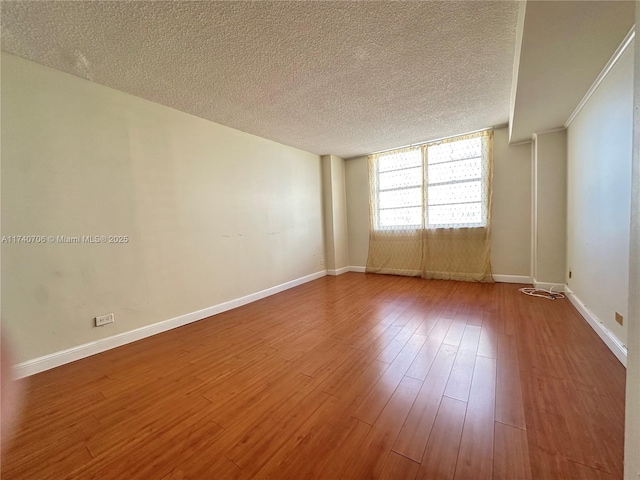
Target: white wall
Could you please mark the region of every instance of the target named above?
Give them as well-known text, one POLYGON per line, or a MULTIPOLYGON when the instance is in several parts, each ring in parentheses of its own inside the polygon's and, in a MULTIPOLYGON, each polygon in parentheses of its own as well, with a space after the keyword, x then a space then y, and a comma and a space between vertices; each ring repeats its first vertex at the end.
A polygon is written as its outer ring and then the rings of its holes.
POLYGON ((531 144, 525 144, 512 147, 508 145, 508 128, 494 130, 494 161, 492 213, 491 252, 492 272, 498 275, 507 275, 530 276, 531 236, 531 144))
POLYGON ((2 244, 2 321, 16 345, 21 362, 235 299, 325 269, 319 262, 324 255, 320 158, 316 155, 262 139, 2 53, 2 235, 128 235, 128 244, 2 244), (92 326, 95 315, 115 312, 116 324, 98 328, 92 326))
POLYGON ((326 155, 321 158, 322 164, 323 196, 326 255, 326 265, 329 270, 337 270, 349 266, 348 235, 347 214, 344 159, 333 155, 326 155))
MULTIPOLYGON (((625 480, 637 480, 640 476, 640 294, 640 233, 640 48, 634 54, 634 104, 633 123, 634 127, 633 138, 631 227, 630 244, 630 267, 629 292, 633 292, 629 297, 628 322, 628 349, 626 391, 625 446, 625 480)), ((636 3, 636 25, 640 25, 640 9, 636 3)))
POLYGON ((351 266, 365 267, 367 261, 369 238, 369 185, 367 156, 345 160, 345 174, 347 213, 349 261, 351 266))
MULTIPOLYGON (((494 135, 494 168, 492 210, 491 257, 493 274, 501 275, 530 276, 531 233, 531 149, 529 144, 508 147, 508 128, 496 129, 494 135)), ((367 157, 345 160, 346 169, 348 232, 350 261, 352 266, 365 266, 368 252, 369 210, 369 193, 367 157)))
POLYGON ((572 279, 567 278, 567 284, 576 295, 623 344, 627 342, 627 325, 620 326, 615 320, 616 311, 627 317, 629 275, 629 256, 633 107, 633 48, 631 45, 621 57, 569 126, 567 135, 568 169, 567 210, 567 269, 572 270, 572 279))
POLYGON ((534 135, 534 197, 535 233, 533 270, 532 274, 536 283, 559 284, 565 284, 566 266, 567 178, 567 140, 566 130, 562 130, 534 135))

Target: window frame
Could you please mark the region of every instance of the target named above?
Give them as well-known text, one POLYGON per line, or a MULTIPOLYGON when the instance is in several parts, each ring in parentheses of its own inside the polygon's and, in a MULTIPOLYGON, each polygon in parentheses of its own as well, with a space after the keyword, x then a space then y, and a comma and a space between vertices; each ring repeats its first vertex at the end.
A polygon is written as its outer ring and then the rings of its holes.
MULTIPOLYGON (((381 217, 380 212, 388 210, 397 210, 403 208, 419 208, 423 211, 424 191, 424 161, 422 152, 418 148, 408 151, 415 151, 419 153, 420 157, 420 161, 419 165, 405 167, 392 169, 381 172, 379 166, 379 162, 376 162, 376 183, 377 193, 375 197, 377 201, 376 210, 377 214, 376 217, 378 221, 377 230, 387 230, 399 228, 400 229, 413 230, 421 228, 423 222, 416 224, 381 226, 379 224, 381 217), (399 207, 381 208, 379 203, 380 201, 381 193, 405 190, 414 188, 419 188, 421 193, 421 202, 417 205, 403 206, 399 207), (380 189, 381 182, 380 177, 383 174, 405 170, 420 169, 420 179, 419 183, 394 188, 380 189)), ((399 151, 393 151, 388 154, 394 154, 399 151)), ((423 212, 421 212, 419 217, 423 218, 423 212)))
POLYGON ((374 230, 383 232, 396 230, 407 231, 426 229, 437 229, 486 228, 489 221, 490 200, 487 191, 491 167, 489 158, 491 147, 483 143, 490 140, 484 137, 492 130, 485 130, 480 132, 453 137, 442 141, 430 142, 418 146, 387 151, 377 155, 371 173, 374 177, 371 187, 376 189, 375 194, 371 197, 376 200, 372 203, 374 223, 374 230), (476 137, 480 142, 480 156, 477 155, 438 162, 430 165, 452 164, 479 158, 481 167, 480 176, 462 180, 450 180, 430 184, 428 172, 430 166, 428 162, 428 149, 446 143, 452 143, 476 137), (429 204, 429 192, 431 188, 444 185, 470 183, 480 181, 480 200, 471 202, 459 202, 444 204, 429 204), (480 204, 482 220, 478 222, 463 222, 458 226, 454 223, 429 223, 429 207, 467 205, 465 204, 480 204), (380 194, 384 192, 399 191, 417 187, 422 189, 421 201, 419 205, 380 208, 380 194), (381 174, 397 171, 413 169, 422 168, 421 183, 381 190, 381 174), (381 212, 401 208, 417 208, 421 208, 421 222, 417 224, 395 225, 381 225, 381 212), (420 165, 380 171, 380 156, 398 154, 404 150, 415 150, 420 152, 421 158, 420 165))

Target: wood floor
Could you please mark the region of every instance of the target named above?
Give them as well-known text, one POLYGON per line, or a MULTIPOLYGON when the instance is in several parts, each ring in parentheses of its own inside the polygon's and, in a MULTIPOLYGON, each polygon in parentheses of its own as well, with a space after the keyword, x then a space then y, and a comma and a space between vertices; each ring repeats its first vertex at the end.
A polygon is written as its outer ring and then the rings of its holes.
POLYGON ((548 300, 523 296, 515 284, 476 284, 350 273, 335 277, 325 277, 250 305, 31 377, 21 427, 2 462, 2 479, 160 479, 361 479, 622 479, 625 370, 567 300, 548 300))

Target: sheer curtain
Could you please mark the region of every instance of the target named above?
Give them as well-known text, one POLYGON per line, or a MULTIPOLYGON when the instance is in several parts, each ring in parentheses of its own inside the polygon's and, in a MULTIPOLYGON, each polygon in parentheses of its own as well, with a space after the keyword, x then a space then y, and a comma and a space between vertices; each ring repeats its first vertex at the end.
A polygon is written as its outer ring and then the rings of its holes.
POLYGON ((430 278, 485 282, 492 282, 490 259, 492 156, 493 131, 491 130, 369 156, 370 202, 370 236, 367 272, 419 276, 430 278))

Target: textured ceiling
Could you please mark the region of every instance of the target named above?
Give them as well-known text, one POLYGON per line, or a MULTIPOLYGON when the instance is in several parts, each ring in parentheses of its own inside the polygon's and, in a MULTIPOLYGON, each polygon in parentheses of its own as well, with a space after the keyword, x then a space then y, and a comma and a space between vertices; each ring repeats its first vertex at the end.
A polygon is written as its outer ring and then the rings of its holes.
POLYGON ((2 1, 2 49, 12 54, 250 133, 319 154, 330 153, 348 157, 504 123, 508 120, 518 6, 516 2, 174 2, 20 2, 2 1))
POLYGON ((570 1, 536 2, 528 1, 525 8, 517 78, 512 117, 510 121, 511 131, 510 141, 515 142, 531 139, 532 133, 560 127, 564 124, 634 24, 635 14, 635 4, 631 1, 570 1))

